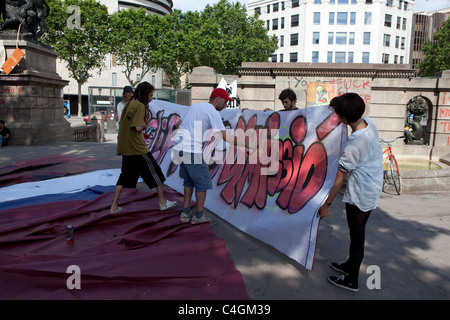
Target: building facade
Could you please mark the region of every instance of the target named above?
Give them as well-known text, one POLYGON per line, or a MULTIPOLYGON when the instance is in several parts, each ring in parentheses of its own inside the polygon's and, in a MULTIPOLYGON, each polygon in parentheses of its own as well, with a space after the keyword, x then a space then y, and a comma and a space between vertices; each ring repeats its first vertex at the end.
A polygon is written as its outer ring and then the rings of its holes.
MULTIPOLYGON (((105 61, 106 68, 101 73, 93 71, 94 76, 90 78, 88 82, 82 86, 82 114, 88 114, 88 103, 89 87, 117 87, 122 88, 129 84, 123 72, 126 68, 116 65, 115 60, 113 55, 109 54, 105 57, 105 61)), ((149 14, 153 14, 164 15, 172 13, 173 4, 172 0, 96 0, 107 7, 110 14, 131 8, 138 8, 142 7, 146 9, 149 14)), ((64 99, 70 101, 72 115, 77 114, 78 89, 78 85, 76 81, 70 77, 65 61, 58 60, 57 65, 57 73, 64 79, 70 81, 68 86, 64 87, 64 99)), ((152 84, 157 88, 161 88, 163 81, 163 71, 158 71, 155 73, 147 73, 142 79, 139 70, 135 70, 131 77, 137 80, 145 80, 152 84)))
POLYGON ((427 12, 420 12, 414 14, 414 21, 412 33, 411 60, 411 64, 412 68, 417 69, 417 65, 423 60, 424 56, 423 52, 420 51, 424 43, 428 40, 433 41, 433 36, 435 32, 439 30, 442 26, 443 22, 449 19, 450 13, 450 7, 445 9, 427 12))
POLYGON ((279 47, 272 57, 272 62, 346 63, 363 63, 410 64, 410 49, 414 4, 414 0, 263 0, 249 0, 247 9, 249 15, 257 14, 261 20, 265 21, 269 34, 277 36, 279 47))

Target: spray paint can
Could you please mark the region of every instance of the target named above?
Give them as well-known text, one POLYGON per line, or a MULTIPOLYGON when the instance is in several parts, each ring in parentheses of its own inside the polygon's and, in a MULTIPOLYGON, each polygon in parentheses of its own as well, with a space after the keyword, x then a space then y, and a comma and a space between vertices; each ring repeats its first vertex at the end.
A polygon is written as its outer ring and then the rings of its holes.
POLYGON ((73 243, 74 241, 74 227, 72 225, 68 225, 66 231, 67 242, 69 243, 73 243))

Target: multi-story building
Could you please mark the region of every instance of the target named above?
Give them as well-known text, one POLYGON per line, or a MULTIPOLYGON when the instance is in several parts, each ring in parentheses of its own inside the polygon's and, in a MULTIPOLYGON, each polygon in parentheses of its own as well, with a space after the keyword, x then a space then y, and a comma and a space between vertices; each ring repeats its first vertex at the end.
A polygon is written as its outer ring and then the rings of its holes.
POLYGON ((450 7, 445 9, 427 12, 423 12, 415 13, 413 17, 412 41, 411 52, 411 64, 412 68, 416 69, 419 62, 423 60, 424 56, 423 52, 421 52, 422 45, 428 40, 434 41, 433 34, 442 27, 443 22, 449 19, 450 13, 450 7))
MULTIPOLYGON (((106 68, 101 73, 93 71, 94 76, 90 78, 88 82, 82 86, 82 110, 84 114, 88 113, 88 103, 89 87, 115 87, 122 88, 129 84, 123 72, 126 68, 116 65, 115 60, 113 55, 109 54, 105 57, 105 61, 106 68)), ((172 13, 173 4, 172 0, 96 0, 107 7, 110 14, 126 9, 133 8, 138 8, 142 7, 146 9, 149 14, 153 14, 164 15, 172 13)), ((64 99, 70 101, 72 115, 77 114, 78 89, 78 85, 76 81, 70 77, 69 72, 64 61, 58 61, 57 66, 57 72, 62 78, 70 81, 68 85, 64 89, 64 99)), ((163 72, 160 70, 155 73, 148 73, 141 79, 141 75, 139 70, 135 70, 131 77, 136 80, 144 80, 152 84, 157 88, 161 88, 163 81, 163 72)), ((103 94, 108 94, 105 89, 103 94)))
POLYGON ((343 63, 375 63, 410 64, 410 44, 413 16, 414 0, 263 0, 249 0, 247 9, 249 15, 257 14, 265 23, 270 35, 275 35, 278 39, 279 47, 270 59, 274 62, 343 63))

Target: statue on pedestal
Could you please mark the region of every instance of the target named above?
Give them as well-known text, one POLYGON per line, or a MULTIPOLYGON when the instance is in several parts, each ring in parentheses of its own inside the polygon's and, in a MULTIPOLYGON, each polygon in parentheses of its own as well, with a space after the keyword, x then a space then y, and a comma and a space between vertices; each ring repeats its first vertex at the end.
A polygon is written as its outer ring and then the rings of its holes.
POLYGON ((405 142, 406 144, 419 145, 423 145, 424 143, 422 136, 423 136, 423 131, 421 123, 422 116, 427 112, 428 108, 425 100, 420 97, 416 97, 409 102, 407 106, 407 109, 409 113, 409 116, 407 120, 407 126, 404 131, 406 137, 405 142))
POLYGON ((5 0, 3 6, 0 8, 3 19, 3 25, 0 26, 1 30, 18 30, 20 25, 24 31, 32 34, 34 39, 36 40, 45 33, 46 29, 45 21, 50 11, 50 7, 46 0, 5 0))

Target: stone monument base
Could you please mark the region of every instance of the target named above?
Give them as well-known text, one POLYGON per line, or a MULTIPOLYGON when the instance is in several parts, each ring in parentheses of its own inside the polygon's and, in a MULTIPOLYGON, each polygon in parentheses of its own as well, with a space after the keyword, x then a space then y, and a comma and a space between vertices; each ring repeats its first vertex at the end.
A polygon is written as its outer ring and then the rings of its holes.
POLYGON ((63 141, 73 141, 73 132, 69 123, 64 117, 62 89, 67 85, 68 81, 63 80, 56 72, 56 60, 58 55, 52 48, 32 39, 30 35, 20 35, 18 43, 16 40, 17 34, 13 32, 2 31, 0 35, 1 42, 6 52, 6 59, 13 53, 17 45, 26 55, 8 76, 1 71, 0 78, 0 119, 5 120, 5 126, 11 130, 11 137, 8 145, 39 145, 63 141))

